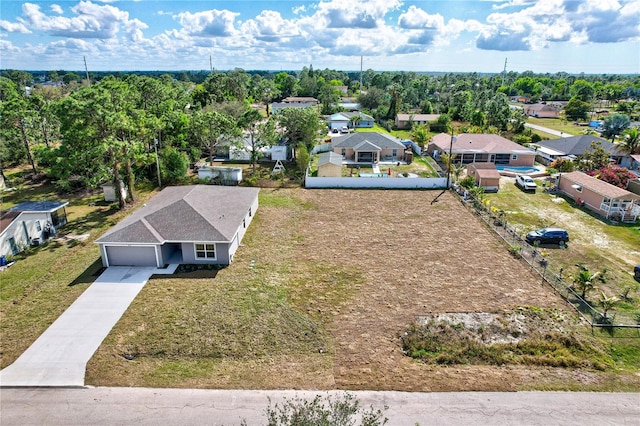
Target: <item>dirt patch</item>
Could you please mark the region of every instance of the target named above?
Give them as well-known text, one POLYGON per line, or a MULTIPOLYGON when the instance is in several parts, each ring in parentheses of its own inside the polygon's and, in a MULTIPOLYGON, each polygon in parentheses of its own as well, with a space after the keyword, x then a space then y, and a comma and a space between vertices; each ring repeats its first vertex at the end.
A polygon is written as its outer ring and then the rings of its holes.
POLYGON ((349 303, 338 307, 332 315, 330 329, 335 341, 334 358, 335 385, 340 388, 359 389, 435 390, 449 387, 458 389, 502 387, 499 377, 466 378, 462 383, 456 381, 457 369, 445 369, 437 374, 403 355, 397 336, 407 326, 426 314, 453 312, 500 312, 520 306, 565 307, 564 303, 520 262, 516 261, 494 235, 449 194, 444 194, 435 205, 429 204, 438 192, 324 190, 320 191, 302 191, 298 195, 315 204, 316 209, 306 212, 302 232, 306 244, 298 246, 297 257, 302 261, 324 261, 343 266, 356 266, 365 276, 358 292, 349 303))

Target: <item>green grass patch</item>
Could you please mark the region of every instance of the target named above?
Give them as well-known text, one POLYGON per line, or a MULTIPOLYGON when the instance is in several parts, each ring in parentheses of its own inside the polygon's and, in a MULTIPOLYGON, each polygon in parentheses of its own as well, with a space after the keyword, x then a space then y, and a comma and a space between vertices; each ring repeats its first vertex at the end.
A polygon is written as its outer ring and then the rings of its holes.
MULTIPOLYGON (((561 119, 528 117, 526 122, 532 124, 549 128, 558 131, 562 132, 569 135, 577 135, 581 133, 587 128, 575 125, 571 122, 561 119)), ((554 135, 549 135, 554 139, 559 137, 554 135)))

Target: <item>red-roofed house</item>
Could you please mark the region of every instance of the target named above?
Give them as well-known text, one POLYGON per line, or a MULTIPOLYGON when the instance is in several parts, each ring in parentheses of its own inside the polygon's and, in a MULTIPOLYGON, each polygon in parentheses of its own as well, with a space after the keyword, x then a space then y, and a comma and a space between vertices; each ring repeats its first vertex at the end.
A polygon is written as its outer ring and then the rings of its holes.
POLYGON ((578 204, 583 205, 598 214, 608 219, 620 220, 626 222, 635 222, 640 214, 640 195, 635 194, 623 189, 578 171, 560 174, 558 181, 558 187, 561 192, 574 199, 578 204))
POLYGON ((525 114, 529 116, 541 118, 558 118, 561 109, 545 104, 539 104, 535 104, 525 105, 523 108, 525 114))
MULTIPOLYGON (((490 134, 460 134, 455 137, 455 140, 451 147, 451 152, 456 155, 454 162, 463 164, 480 163, 493 163, 497 165, 503 165, 529 167, 533 167, 535 160, 535 151, 511 141, 498 135, 490 134)), ((451 135, 442 133, 433 137, 427 148, 427 152, 435 158, 443 154, 448 154, 451 141, 451 135)))

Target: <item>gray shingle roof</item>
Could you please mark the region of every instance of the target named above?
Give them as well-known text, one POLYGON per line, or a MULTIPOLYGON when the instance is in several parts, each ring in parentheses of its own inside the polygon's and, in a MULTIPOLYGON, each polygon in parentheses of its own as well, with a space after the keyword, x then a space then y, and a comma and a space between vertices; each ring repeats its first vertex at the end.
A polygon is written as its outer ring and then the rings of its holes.
POLYGON ((591 150, 591 144, 594 142, 599 142, 605 150, 611 154, 621 155, 617 150, 616 145, 602 138, 592 135, 579 135, 570 137, 548 140, 544 140, 537 142, 537 145, 555 150, 556 151, 562 152, 566 155, 580 155, 591 150))
POLYGON ((246 214, 258 195, 260 189, 205 185, 168 187, 108 231, 95 242, 100 243, 134 243, 193 242, 228 242, 232 240, 246 214))
POLYGON ((400 149, 404 150, 405 146, 396 138, 379 133, 373 132, 358 132, 342 137, 337 137, 332 139, 332 144, 333 148, 354 148, 363 142, 367 142, 372 144, 379 148, 386 149, 400 149))

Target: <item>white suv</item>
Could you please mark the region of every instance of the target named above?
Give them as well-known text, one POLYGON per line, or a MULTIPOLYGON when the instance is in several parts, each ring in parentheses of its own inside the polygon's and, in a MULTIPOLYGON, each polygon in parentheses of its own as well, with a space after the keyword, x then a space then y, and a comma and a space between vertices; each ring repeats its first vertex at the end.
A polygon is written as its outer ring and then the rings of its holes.
POLYGON ((516 177, 515 184, 522 189, 526 191, 531 191, 535 192, 537 187, 537 185, 533 179, 529 176, 525 175, 517 175, 516 177))

